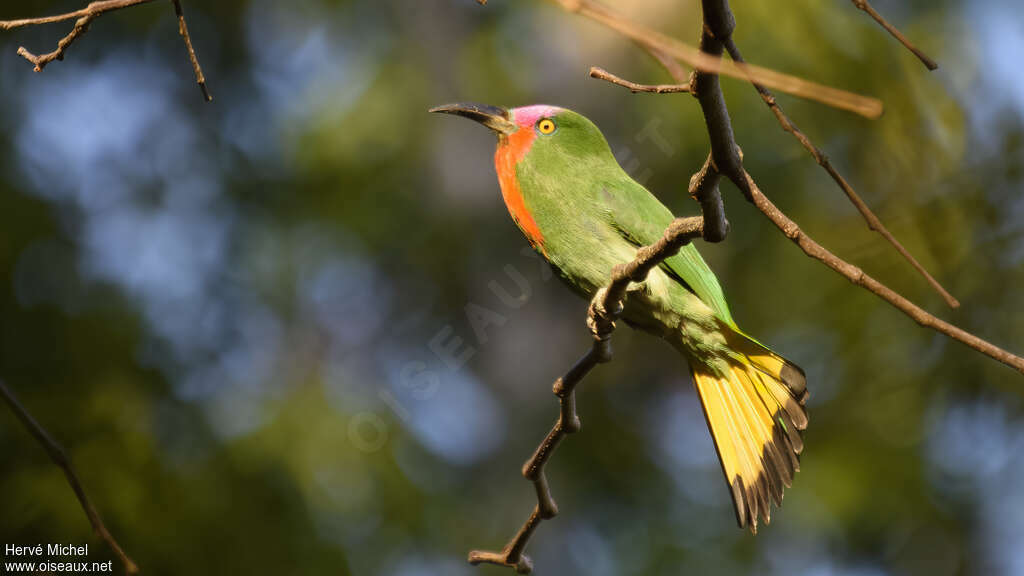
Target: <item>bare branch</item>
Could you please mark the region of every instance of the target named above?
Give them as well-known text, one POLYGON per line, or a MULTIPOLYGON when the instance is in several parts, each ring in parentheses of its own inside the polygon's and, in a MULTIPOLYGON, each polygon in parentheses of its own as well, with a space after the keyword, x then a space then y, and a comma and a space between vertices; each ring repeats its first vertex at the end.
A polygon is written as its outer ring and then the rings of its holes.
POLYGON ((27 410, 2 380, 0 380, 0 394, 20 421, 29 432, 45 449, 53 462, 63 471, 69 483, 95 532, 115 553, 123 564, 127 574, 138 574, 138 567, 124 551, 107 529, 98 512, 91 502, 82 486, 72 465, 64 450, 27 410))
POLYGON ((206 84, 206 80, 193 47, 180 0, 172 0, 179 23, 179 33, 183 39, 188 52, 189 58, 193 68, 196 79, 205 100, 210 103, 213 99, 206 84))
POLYGON ((856 7, 869 15, 880 25, 909 50, 930 70, 937 70, 938 64, 919 49, 895 27, 879 14, 867 0, 851 0, 856 7))
POLYGON ((628 286, 633 282, 643 282, 651 270, 693 240, 704 235, 703 217, 676 218, 657 242, 638 249, 635 260, 617 266, 613 269, 610 282, 594 296, 588 309, 587 323, 593 337, 592 348, 562 377, 554 382, 553 391, 560 401, 560 417, 522 469, 523 476, 534 483, 538 502, 525 523, 500 552, 474 550, 469 553, 468 560, 473 565, 487 563, 510 567, 520 574, 532 572, 532 562, 524 553, 525 548, 541 521, 552 518, 558 514, 558 509, 550 490, 544 469, 555 450, 565 436, 580 431, 581 423, 576 410, 575 388, 597 364, 610 362, 612 357, 611 336, 616 327, 615 323, 622 312, 628 286))
POLYGON ((709 153, 708 157, 701 169, 691 177, 688 189, 689 194, 700 204, 705 224, 703 235, 705 241, 715 243, 723 241, 728 233, 730 226, 725 214, 724 206, 718 186, 721 175, 713 161, 712 155, 709 153))
MULTIPOLYGON (((952 308, 958 308, 960 304, 909 252, 889 231, 847 181, 834 167, 826 155, 810 141, 808 137, 790 120, 769 90, 756 82, 752 82, 762 99, 774 114, 783 130, 792 134, 844 192, 866 221, 870 230, 876 231, 891 244, 952 308)), ((743 62, 743 57, 731 36, 725 42, 726 49, 734 61, 743 62)))
POLYGON ((814 258, 845 277, 853 283, 873 293, 904 313, 919 324, 937 331, 1007 365, 1024 374, 1024 359, 986 341, 925 311, 901 295, 865 273, 859 268, 838 257, 816 242, 800 229, 798 225, 778 209, 760 190, 749 175, 744 172, 743 176, 752 195, 755 206, 810 257, 814 258))
POLYGON ((639 84, 626 80, 607 71, 599 67, 592 67, 589 73, 590 77, 600 79, 626 88, 635 93, 641 92, 662 94, 665 93, 691 93, 692 91, 689 84, 669 84, 649 85, 639 84))
POLYGON ((553 389, 560 401, 560 414, 557 422, 524 466, 522 472, 525 477, 533 482, 536 490, 538 502, 528 519, 501 552, 495 552, 475 550, 470 552, 468 559, 471 564, 490 563, 514 568, 517 573, 526 574, 532 572, 532 562, 524 553, 525 548, 534 532, 542 520, 552 518, 559 513, 544 472, 544 467, 557 446, 566 435, 579 431, 581 424, 576 412, 575 387, 598 363, 607 361, 611 355, 610 342, 607 337, 603 339, 595 337, 592 347, 566 374, 555 382, 553 389))
POLYGON ((83 34, 88 30, 88 26, 95 17, 92 15, 86 15, 77 20, 74 27, 70 33, 59 41, 57 49, 51 52, 37 56, 22 46, 18 48, 17 53, 33 64, 35 72, 40 72, 44 69, 46 65, 55 60, 63 60, 66 49, 83 34))
MULTIPOLYGON (((155 0, 101 0, 92 2, 82 9, 76 11, 54 16, 5 21, 0 21, 0 31, 4 31, 29 26, 47 24, 71 20, 75 20, 75 25, 71 32, 59 41, 56 50, 45 54, 37 55, 22 46, 18 48, 17 53, 33 64, 35 72, 40 72, 50 63, 56 60, 63 60, 67 49, 88 30, 92 21, 105 13, 151 2, 155 0)), ((179 23, 179 32, 183 39, 199 86, 206 101, 212 101, 206 81, 195 53, 187 27, 180 0, 172 0, 179 23)))
POLYGON ((47 24, 82 18, 88 16, 94 17, 110 11, 154 1, 155 0, 104 0, 91 3, 85 8, 76 11, 54 16, 5 21, 0 21, 0 31, 4 31, 27 26, 47 24))

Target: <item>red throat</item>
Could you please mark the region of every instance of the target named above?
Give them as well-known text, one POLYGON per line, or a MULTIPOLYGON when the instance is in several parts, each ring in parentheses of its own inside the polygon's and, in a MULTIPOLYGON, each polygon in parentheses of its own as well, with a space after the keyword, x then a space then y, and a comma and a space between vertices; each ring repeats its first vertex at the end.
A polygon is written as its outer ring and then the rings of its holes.
POLYGON ((534 248, 544 252, 543 243, 543 236, 536 222, 525 204, 516 170, 518 165, 529 151, 536 137, 535 133, 531 126, 521 126, 517 131, 500 139, 495 156, 495 165, 503 198, 506 205, 513 219, 534 248))

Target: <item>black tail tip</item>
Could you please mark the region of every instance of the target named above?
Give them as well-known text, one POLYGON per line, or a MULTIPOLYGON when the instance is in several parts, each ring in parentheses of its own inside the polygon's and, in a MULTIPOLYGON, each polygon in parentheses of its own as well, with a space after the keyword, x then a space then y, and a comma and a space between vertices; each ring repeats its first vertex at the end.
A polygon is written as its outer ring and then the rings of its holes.
POLYGON ((802 369, 791 363, 785 362, 781 370, 780 377, 793 393, 800 403, 803 404, 809 395, 806 384, 806 377, 802 369))

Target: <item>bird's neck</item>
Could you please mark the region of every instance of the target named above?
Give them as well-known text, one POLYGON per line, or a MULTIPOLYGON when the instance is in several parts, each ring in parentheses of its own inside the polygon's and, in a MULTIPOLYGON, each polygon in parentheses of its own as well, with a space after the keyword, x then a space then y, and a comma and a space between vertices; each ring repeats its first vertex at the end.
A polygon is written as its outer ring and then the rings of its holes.
POLYGON ((501 137, 495 155, 495 166, 503 198, 506 205, 513 219, 534 248, 544 252, 544 239, 540 229, 526 204, 517 174, 517 167, 529 151, 536 136, 533 130, 527 129, 521 129, 509 135, 501 137))

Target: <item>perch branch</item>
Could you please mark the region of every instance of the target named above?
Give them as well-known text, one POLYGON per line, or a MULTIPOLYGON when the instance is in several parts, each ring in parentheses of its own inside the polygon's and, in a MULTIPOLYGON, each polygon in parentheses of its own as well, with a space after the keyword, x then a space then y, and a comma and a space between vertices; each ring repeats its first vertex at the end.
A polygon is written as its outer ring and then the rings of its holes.
POLYGON ((524 524, 500 552, 477 550, 469 552, 468 561, 474 565, 486 563, 509 567, 522 575, 532 572, 532 562, 524 552, 530 539, 541 522, 557 515, 558 510, 545 473, 545 467, 557 447, 566 436, 580 430, 581 422, 576 409, 575 388, 597 364, 609 362, 612 357, 611 336, 616 327, 615 322, 621 314, 628 287, 633 282, 643 282, 651 270, 665 259, 677 253, 685 245, 704 234, 704 219, 698 216, 675 219, 656 243, 638 249, 635 259, 628 263, 618 265, 612 270, 610 283, 594 296, 588 309, 587 323, 593 337, 592 347, 564 376, 555 381, 552 392, 559 398, 560 410, 558 420, 522 468, 522 475, 534 484, 537 497, 537 504, 524 524))
POLYGON ((65 451, 26 409, 4 382, 0 379, 0 394, 23 425, 38 442, 43 446, 50 458, 63 472, 69 484, 77 498, 96 534, 111 548, 121 561, 127 574, 138 574, 138 567, 124 551, 105 526, 98 512, 87 495, 65 451))
MULTIPOLYGON (((56 60, 63 60, 67 50, 72 44, 88 31, 90 24, 97 18, 106 13, 151 2, 155 0, 99 0, 91 3, 79 10, 53 16, 4 21, 0 21, 0 32, 23 27, 61 22, 75 19, 75 24, 71 32, 60 40, 55 51, 39 55, 34 54, 23 46, 18 48, 17 53, 33 64, 35 72, 40 72, 50 63, 56 60)), ((206 101, 212 100, 189 34, 180 0, 172 0, 179 23, 179 33, 183 39, 199 86, 206 101)))
POLYGON ((597 364, 611 358, 610 340, 595 338, 592 347, 569 371, 566 375, 556 381, 553 387, 554 393, 559 397, 560 415, 554 426, 523 467, 523 475, 534 483, 538 502, 527 520, 517 533, 500 552, 475 550, 470 552, 468 559, 471 564, 487 563, 511 567, 519 574, 529 574, 532 570, 532 562, 524 553, 525 547, 542 520, 552 518, 559 513, 543 469, 556 447, 566 435, 579 431, 581 424, 576 411, 575 387, 597 364))
POLYGON ((917 57, 929 70, 937 70, 938 64, 919 49, 894 26, 892 25, 882 16, 875 10, 868 0, 851 0, 856 7, 869 15, 880 25, 917 57))

